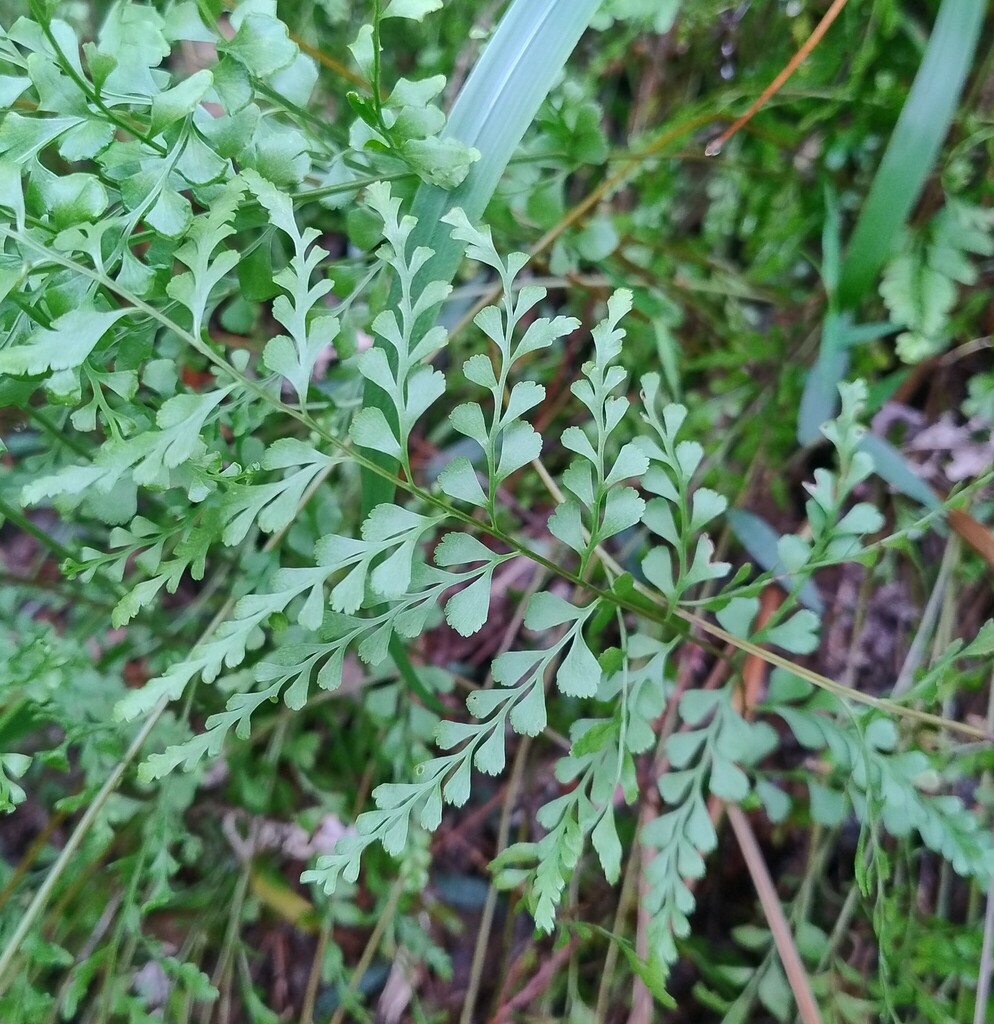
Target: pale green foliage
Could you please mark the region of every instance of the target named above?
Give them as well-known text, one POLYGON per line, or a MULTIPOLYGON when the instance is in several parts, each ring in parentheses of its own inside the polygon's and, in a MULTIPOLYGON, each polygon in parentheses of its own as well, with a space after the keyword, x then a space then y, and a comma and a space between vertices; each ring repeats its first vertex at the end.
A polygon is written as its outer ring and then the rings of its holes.
POLYGON ((994 216, 990 211, 947 196, 943 208, 923 231, 907 235, 901 252, 886 267, 879 289, 894 322, 905 329, 897 338, 898 353, 904 361, 914 364, 943 351, 950 343, 958 285, 970 285, 976 283, 978 272, 973 257, 994 255, 994 216))
POLYGON ((183 244, 176 250, 176 257, 190 269, 171 280, 167 286, 167 293, 187 308, 191 317, 191 334, 200 338, 211 292, 237 264, 240 255, 235 250, 225 249, 215 255, 215 250, 235 231, 231 224, 244 193, 246 184, 242 178, 236 177, 226 184, 220 193, 214 197, 207 215, 195 220, 183 244))
POLYGON ((836 772, 830 780, 807 779, 811 812, 817 821, 830 826, 840 824, 850 805, 867 828, 880 823, 891 835, 902 837, 916 829, 926 846, 940 854, 961 874, 974 874, 984 881, 994 875, 994 848, 989 831, 982 829, 975 815, 968 811, 958 796, 935 792, 940 761, 920 750, 901 748, 899 735, 892 721, 872 712, 853 713, 829 693, 813 693, 808 683, 779 669, 771 680, 768 709, 784 719, 801 745, 809 750, 823 752, 836 772))
MULTIPOLYGON (((358 67, 371 86, 371 95, 367 96, 354 92, 349 93, 348 100, 357 116, 351 127, 349 137, 350 145, 357 155, 366 153, 389 154, 387 165, 405 164, 427 183, 452 190, 464 181, 472 164, 481 158, 479 151, 448 135, 443 136, 446 120, 442 110, 434 102, 446 84, 442 75, 415 81, 401 77, 385 97, 386 90, 380 76, 379 25, 364 25, 349 48, 358 67)), ((439 0, 391 0, 382 17, 397 17, 420 21, 428 13, 439 8, 439 0)))
POLYGON ((293 245, 293 256, 285 269, 275 276, 274 281, 286 293, 276 297, 273 303, 273 315, 289 333, 275 336, 268 341, 264 354, 266 367, 288 379, 303 405, 316 360, 323 349, 329 346, 339 332, 339 321, 330 314, 313 314, 314 306, 332 289, 332 282, 327 279, 311 286, 311 278, 328 253, 313 243, 318 236, 317 229, 310 228, 302 232, 298 229, 290 198, 257 173, 245 171, 245 181, 269 215, 272 225, 290 237, 293 245))
POLYGON ((649 457, 649 467, 642 482, 645 489, 658 496, 647 503, 642 518, 645 525, 668 545, 652 548, 643 561, 642 569, 649 580, 670 603, 677 603, 688 589, 709 580, 720 579, 727 574, 729 567, 726 563, 711 561, 715 546, 701 528, 725 509, 727 502, 723 497, 707 489, 701 489, 691 494, 690 482, 704 455, 699 442, 677 439, 687 414, 686 407, 673 403, 658 411, 658 401, 660 382, 658 375, 650 374, 643 378, 645 417, 654 434, 642 440, 642 450, 649 457))
POLYGON ((398 17, 421 21, 427 14, 440 9, 442 5, 441 0, 390 0, 383 13, 383 18, 398 17))
POLYGON ((821 431, 837 451, 839 469, 837 473, 821 467, 814 471, 814 481, 804 485, 810 496, 804 505, 811 535, 807 537, 788 535, 778 537, 770 530, 775 544, 777 577, 789 595, 759 631, 752 624, 759 607, 758 598, 736 597, 716 612, 719 623, 733 635, 775 645, 793 654, 809 654, 818 648, 820 618, 811 608, 794 609, 802 602, 818 605, 805 593, 810 587, 812 574, 817 567, 859 558, 866 536, 879 530, 884 523, 881 514, 867 502, 859 502, 848 507, 853 490, 873 472, 873 459, 861 446, 864 430, 859 421, 866 396, 865 385, 858 382, 840 386, 841 410, 838 418, 824 425, 821 431))
MULTIPOLYGON (((38 762, 56 766, 64 763, 73 745, 87 746, 93 734, 110 715, 113 703, 123 692, 121 681, 104 682, 89 652, 74 639, 61 636, 50 626, 13 612, 8 600, 3 601, 0 634, 0 690, 8 710, 5 726, 8 731, 7 741, 19 746, 19 734, 28 724, 49 723, 63 730, 61 739, 39 754, 27 755, 16 750, 0 752, 0 807, 8 811, 25 799, 25 792, 21 782, 31 765, 38 762)), ((88 777, 98 777, 107 767, 106 751, 90 750, 80 763, 88 777)))
POLYGON ((491 392, 489 417, 478 403, 461 404, 450 415, 450 423, 460 433, 479 443, 486 457, 487 487, 484 492, 467 457, 456 457, 440 475, 439 484, 448 496, 487 508, 492 522, 496 522, 496 490, 509 476, 541 454, 541 437, 522 416, 545 399, 545 387, 532 381, 517 381, 508 393, 508 380, 515 363, 551 345, 557 340, 580 326, 575 318, 559 316, 551 320, 541 317, 532 321, 519 339, 515 335, 520 322, 545 296, 545 290, 534 285, 514 289, 515 276, 524 268, 527 258, 523 253, 511 253, 505 260, 496 253, 489 230, 472 227, 462 210, 454 210, 443 219, 454 227, 453 238, 467 245, 466 256, 496 271, 503 287, 503 308, 490 306, 478 313, 474 321, 498 350, 496 367, 483 352, 468 359, 461 372, 471 382, 491 392))
POLYGON ((424 359, 445 344, 444 328, 434 326, 415 342, 414 334, 417 321, 450 293, 452 287, 439 281, 427 283, 414 298, 414 280, 433 254, 427 247, 418 247, 408 252, 410 235, 416 223, 411 216, 399 217, 400 203, 385 184, 376 184, 368 190, 368 203, 382 220, 385 242, 378 251, 379 258, 395 272, 400 288, 398 311, 384 310, 372 323, 372 330, 390 346, 392 357, 381 347, 372 347, 359 357, 358 367, 363 376, 383 389, 392 404, 396 419, 393 427, 379 409, 364 408, 354 420, 351 433, 356 444, 388 454, 401 462, 410 476, 406 442, 414 424, 441 395, 445 387, 443 374, 424 364, 424 359))
POLYGON ((26 344, 0 353, 0 372, 13 375, 39 375, 51 371, 63 371, 79 367, 116 322, 126 314, 126 310, 99 312, 95 310, 79 310, 66 313, 53 322, 51 329, 40 329, 29 337, 26 344))
POLYGON ((10 811, 25 799, 25 791, 16 781, 26 772, 31 760, 27 755, 11 752, 0 755, 0 811, 10 811))
POLYGON ((556 510, 549 522, 549 529, 557 538, 581 556, 581 572, 585 569, 595 549, 606 540, 638 523, 646 507, 645 502, 631 486, 620 486, 625 479, 642 477, 650 462, 634 441, 622 446, 615 459, 608 461, 607 445, 628 409, 628 399, 612 394, 627 378, 626 370, 613 364, 620 354, 624 331, 617 329, 618 320, 631 309, 631 293, 624 291, 615 293, 608 305, 608 316, 593 332, 595 359, 583 367, 584 378, 571 385, 573 393, 590 412, 593 440, 579 427, 569 427, 562 434, 562 445, 581 456, 573 460, 563 476, 563 483, 570 496, 556 510))
MULTIPOLYGON (((852 494, 873 468, 860 446, 865 387, 843 385, 841 415, 824 428, 838 467, 816 469, 806 506, 810 534, 776 539, 777 572, 788 598, 761 630, 755 627, 757 585, 716 559, 713 539, 728 499, 696 481, 709 471, 688 405, 664 401, 659 374, 641 376, 641 409, 631 412, 625 324, 636 298, 625 288, 601 298, 586 361, 570 382, 565 430, 550 444, 531 421, 548 396, 538 380, 582 321, 558 314, 520 251, 501 255, 490 231, 456 207, 430 227, 503 289, 500 301, 475 315, 474 354, 452 368, 446 330, 429 322, 453 291, 404 202, 414 180, 456 188, 479 154, 445 134, 440 75, 383 88, 379 25, 362 27, 351 51, 371 89, 349 96, 357 119, 346 134, 307 113, 318 70, 292 39, 271 0, 250 0, 230 12, 231 39, 204 21, 198 4, 113 4, 96 43, 81 45, 67 21, 22 19, 0 34, 0 100, 28 100, 0 121, 0 387, 5 401, 46 419, 49 443, 5 471, 2 498, 29 508, 51 506, 71 522, 63 569, 98 596, 87 647, 26 621, 0 636, 0 691, 22 713, 5 736, 40 721, 63 730, 44 763, 61 767, 75 750, 87 786, 66 807, 83 807, 140 724, 183 697, 182 716, 165 715, 141 753, 140 783, 155 783, 155 812, 143 820, 150 863, 134 869, 129 920, 166 901, 181 858, 173 845, 205 762, 239 752, 273 702, 294 713, 361 677, 362 711, 384 735, 373 803, 332 853, 318 858, 303 878, 331 893, 356 880, 372 843, 401 858, 405 886, 420 893, 428 874, 428 832, 473 795, 474 773, 502 774, 520 736, 538 737, 564 720, 570 748, 554 768, 560 789, 494 866, 498 886, 522 887, 539 929, 552 931, 564 891, 591 848, 609 884, 622 876, 625 827, 673 694, 682 615, 711 613, 729 634, 802 656, 818 647, 820 616, 797 605, 819 567, 867 557, 866 538, 882 529, 882 515, 852 494), (513 562, 530 562, 536 580, 518 631, 492 660, 487 684, 469 693, 465 714, 441 718, 439 669, 406 654, 441 618, 463 639, 484 631, 494 598, 517 594, 513 562), (349 199, 375 252, 333 262, 309 216, 315 197, 334 207, 349 199), (125 688, 122 657, 96 649, 109 625, 142 637, 148 680, 125 688), (527 519, 505 495, 529 494, 551 475, 559 502, 545 521, 527 519), (213 44, 218 61, 183 78, 167 59, 185 40, 213 44), (392 496, 356 516, 356 469, 383 477, 392 496), (434 479, 413 442, 460 435, 434 479), (348 332, 370 334, 373 346, 344 359, 348 332), (244 347, 226 340, 229 322, 252 322, 244 347), (369 384, 386 395, 382 406, 358 398, 369 384)), ((756 765, 778 742, 770 725, 738 714, 733 683, 715 691, 689 689, 679 700, 678 728, 659 749, 670 769, 651 779, 666 806, 637 839, 645 849, 652 964, 632 967, 657 980, 689 931, 693 887, 717 841, 706 800, 759 801, 780 821, 791 801, 756 765)), ((833 825, 849 810, 902 836, 911 828, 963 873, 985 878, 994 866, 987 836, 959 800, 926 790, 933 764, 879 715, 861 715, 780 675, 767 714, 780 714, 804 746, 831 760, 832 783, 807 779, 812 817, 833 825)), ((892 263, 882 293, 916 343, 945 344, 955 286, 976 273, 965 253, 990 254, 989 217, 951 200, 913 252, 892 263)), ((603 163, 609 151, 598 108, 579 88, 566 87, 547 113, 539 149, 603 163)), ((95 957, 80 963, 39 931, 26 946, 28 959, 71 972, 61 1013, 71 1017, 94 979, 95 957)), ((575 259, 605 261, 621 243, 615 222, 603 215, 551 256, 553 273, 575 259)), ((0 751, 0 809, 18 804, 32 759, 0 751)), ((603 15, 668 26, 678 5, 615 0, 603 15)), ((203 974, 161 955, 178 996, 213 997, 203 974)), ((391 0, 381 15, 419 24, 439 0, 391 0)), ((11 996, 41 1020, 56 1013, 50 997, 26 984, 11 996)), ((99 819, 102 841, 149 791, 139 787, 99 819)), ((990 631, 951 658, 990 655, 990 631)), ((144 1011, 123 991, 118 1002, 137 1020, 144 1011)), ((312 742, 300 765, 317 763, 317 733, 312 742)), ((938 688, 941 662, 919 690, 938 688)))
POLYGON ((611 0, 607 0, 594 23, 595 27, 607 27, 614 18, 646 23, 654 32, 662 34, 668 32, 672 27, 681 7, 681 0, 611 0))
POLYGON ((282 479, 267 483, 256 483, 248 479, 235 479, 225 484, 220 505, 220 517, 224 527, 221 537, 224 544, 233 545, 242 541, 253 522, 264 533, 273 533, 286 527, 292 520, 303 499, 304 492, 320 474, 331 469, 340 459, 322 452, 295 438, 283 438, 273 443, 265 452, 258 467, 263 471, 285 470, 286 474, 282 479))
MULTIPOLYGON (((424 828, 437 827, 444 803, 460 805, 469 797, 472 768, 495 775, 505 767, 505 727, 526 735, 536 735, 547 725, 543 682, 551 672, 561 694, 589 698, 597 693, 603 672, 584 635, 584 628, 597 608, 595 602, 579 607, 553 593, 537 593, 527 605, 525 626, 552 637, 542 649, 503 652, 493 663, 492 675, 499 688, 472 693, 466 704, 476 723, 442 722, 436 739, 441 749, 453 752, 417 765, 415 783, 382 785, 373 792, 378 810, 359 816, 357 836, 343 840, 334 854, 322 858, 307 877, 333 890, 341 873, 350 881, 357 877, 362 850, 377 839, 392 853, 402 848, 413 818, 424 828)), ((503 316, 496 306, 482 311, 476 320, 498 347, 501 367, 496 375, 486 357, 473 356, 463 370, 468 379, 492 391, 489 425, 481 405, 466 404, 452 413, 453 426, 480 444, 487 458, 488 486, 485 493, 468 460, 447 469, 439 479, 440 486, 451 496, 493 509, 496 489, 508 475, 539 455, 538 433, 521 417, 541 399, 542 388, 527 382, 516 383, 505 400, 507 377, 516 359, 544 347, 576 325, 565 318, 533 321, 518 342, 514 330, 522 316, 545 296, 541 289, 522 290, 514 300, 514 276, 525 264, 520 255, 499 259, 487 234, 476 230, 458 211, 449 218, 456 228, 456 237, 468 244, 467 255, 495 268, 506 284, 503 316)), ((419 576, 428 590, 405 594, 405 601, 422 601, 422 593, 434 600, 454 584, 462 586, 445 604, 446 619, 463 635, 471 635, 485 623, 493 571, 504 558, 471 537, 450 532, 436 545, 434 559, 438 568, 479 563, 479 567, 457 575, 424 568, 419 576)), ((398 356, 393 372, 384 358, 379 385, 391 395, 399 419, 404 414, 403 393, 398 383, 412 359, 404 349, 404 331, 396 331, 394 347, 398 356)), ((625 306, 612 303, 607 320, 594 331, 605 342, 596 349, 600 360, 589 373, 602 375, 619 350, 615 323, 625 306)), ((401 279, 412 277, 427 257, 414 251, 415 270, 399 268, 401 279)), ((408 613, 407 603, 381 614, 389 623, 408 613)), ((396 600, 399 595, 375 586, 373 601, 396 600)), ((395 215, 388 211, 384 219, 389 231, 395 215)), ((435 343, 423 344, 419 354, 428 354, 435 343)), ((610 843, 603 826, 597 842, 610 843)), ((388 257, 396 259, 398 246, 391 246, 388 257)), ((600 475, 599 490, 604 492, 606 474, 600 475)), ((397 579, 395 566, 383 578, 397 579)), ((367 411, 356 421, 371 420, 367 411)))
POLYGON ((742 802, 752 789, 742 766, 754 765, 776 746, 776 737, 768 723, 745 721, 734 708, 731 688, 713 691, 689 691, 680 700, 680 717, 688 728, 671 736, 665 748, 672 769, 659 779, 659 791, 669 809, 645 828, 640 841, 655 852, 645 871, 650 888, 648 910, 653 916, 652 932, 654 955, 667 962, 677 958, 675 939, 689 935, 689 918, 695 902, 688 880, 701 879, 705 870, 704 856, 714 849, 718 840, 707 807, 707 793, 728 801, 742 802))
POLYGON ((795 572, 811 558, 823 557, 828 561, 854 559, 859 553, 863 536, 881 529, 883 520, 879 512, 866 502, 857 503, 843 514, 844 507, 854 488, 869 476, 873 469, 873 459, 860 445, 865 429, 860 422, 866 400, 866 386, 861 382, 840 385, 841 408, 837 419, 822 426, 822 432, 836 450, 838 459, 838 473, 816 468, 813 482, 804 485, 811 496, 805 507, 813 539, 811 549, 805 552, 797 544, 789 553, 782 545, 780 553, 790 571, 795 572))
POLYGON ((548 833, 536 842, 515 843, 501 854, 493 866, 498 886, 509 887, 526 883, 537 926, 551 931, 564 887, 578 863, 588 835, 609 881, 616 881, 620 873, 622 850, 615 823, 614 798, 619 785, 629 803, 638 799, 638 787, 633 756, 644 751, 653 743, 652 722, 662 712, 667 694, 666 674, 667 658, 673 646, 639 633, 629 638, 626 658, 620 669, 602 679, 596 696, 614 708, 609 718, 578 720, 571 729, 571 752, 557 764, 557 778, 572 788, 564 795, 544 805, 538 813, 538 822, 548 833))

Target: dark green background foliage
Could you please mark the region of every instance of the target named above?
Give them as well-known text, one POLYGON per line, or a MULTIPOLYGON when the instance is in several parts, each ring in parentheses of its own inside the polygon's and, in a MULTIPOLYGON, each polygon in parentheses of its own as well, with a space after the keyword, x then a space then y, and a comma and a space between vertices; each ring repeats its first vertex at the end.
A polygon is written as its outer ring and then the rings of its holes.
POLYGON ((992 22, 979 0, 851 0, 798 72, 714 158, 704 148, 780 71, 826 13, 823 3, 523 0, 511 4, 401 0, 2 3, 0 30, 0 804, 0 1019, 6 1022, 451 1020, 976 1021, 988 1019, 993 917, 982 914, 994 871, 990 826, 994 374, 990 370, 992 22), (754 895, 769 871, 778 901, 754 895))

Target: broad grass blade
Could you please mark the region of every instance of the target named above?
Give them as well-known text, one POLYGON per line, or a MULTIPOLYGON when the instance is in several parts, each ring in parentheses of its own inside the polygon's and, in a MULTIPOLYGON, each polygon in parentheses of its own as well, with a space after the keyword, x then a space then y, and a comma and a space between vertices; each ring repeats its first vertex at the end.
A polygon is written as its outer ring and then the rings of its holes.
POLYGON ((919 477, 900 451, 884 439, 872 434, 866 434, 860 442, 859 449, 872 456, 875 472, 896 490, 917 501, 929 510, 935 510, 941 507, 941 502, 929 485, 919 477))
POLYGON ((838 289, 839 306, 852 309, 872 285, 889 255, 894 238, 903 225, 932 168, 953 117, 962 87, 973 60, 986 6, 983 0, 943 0, 923 59, 871 187, 843 259, 838 289))
MULTIPOLYGON (((858 341, 851 326, 855 309, 867 290, 873 286, 934 164, 953 117, 959 97, 974 56, 985 9, 983 0, 943 0, 923 59, 879 167, 835 279, 834 258, 828 262, 825 280, 830 306, 824 322, 819 356, 809 373, 799 409, 797 438, 803 445, 817 439, 821 423, 833 416, 837 408, 838 385, 849 367, 848 347, 858 341)), ((909 466, 902 471, 895 465, 901 454, 888 446, 877 467, 881 475, 905 494, 915 493, 924 502, 925 491, 915 487, 916 476, 909 466)), ((833 224, 834 208, 830 198, 828 222, 833 224)), ((833 256, 837 240, 829 239, 833 256)))
POLYGON ((418 242, 436 250, 431 272, 437 278, 451 279, 458 265, 462 249, 450 239, 450 228, 439 219, 454 207, 462 207, 471 221, 481 218, 510 159, 596 11, 602 0, 516 0, 509 8, 454 103, 444 133, 478 149, 482 156, 459 187, 449 191, 424 183, 416 194, 411 213, 419 219, 418 242))

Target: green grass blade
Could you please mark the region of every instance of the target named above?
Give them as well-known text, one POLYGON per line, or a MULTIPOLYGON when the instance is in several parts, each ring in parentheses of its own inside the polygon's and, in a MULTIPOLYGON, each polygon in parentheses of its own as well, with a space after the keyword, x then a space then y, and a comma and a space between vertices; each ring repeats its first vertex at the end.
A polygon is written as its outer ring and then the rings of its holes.
POLYGON ((976 48, 986 6, 982 0, 943 0, 926 52, 879 167, 841 265, 838 295, 840 307, 852 309, 874 284, 897 235, 919 195, 948 130, 976 48))
POLYGON ((877 474, 899 492, 917 501, 931 511, 941 508, 941 502, 929 486, 915 471, 901 452, 884 439, 872 434, 866 434, 860 442, 859 448, 871 456, 874 462, 874 469, 877 474))
MULTIPOLYGON (((781 562, 777 546, 782 536, 762 518, 744 509, 732 508, 727 511, 727 520, 730 528, 750 557, 754 559, 761 569, 770 572, 789 583, 789 574, 781 562)), ((824 615, 824 604, 813 581, 809 579, 796 594, 801 604, 820 615, 824 615)))
POLYGON ((817 439, 821 423, 835 415, 838 401, 838 385, 849 367, 848 349, 852 343, 852 313, 878 276, 932 168, 951 123, 962 88, 974 56, 985 9, 983 0, 943 0, 924 55, 840 265, 836 270, 835 240, 829 227, 838 221, 831 195, 827 205, 824 281, 829 300, 818 357, 807 378, 798 416, 798 439, 803 445, 817 439))
POLYGON ((461 248, 451 240, 449 227, 438 222, 453 207, 462 207, 471 221, 480 219, 509 161, 602 0, 514 0, 456 99, 444 133, 478 149, 482 156, 459 187, 448 191, 423 183, 415 197, 411 213, 419 219, 419 243, 432 247, 436 253, 432 274, 450 279, 458 266, 461 248))
POLYGON ((850 314, 829 311, 824 318, 818 357, 808 373, 798 411, 797 438, 801 444, 808 444, 819 439, 821 425, 834 416, 838 406, 839 397, 838 386, 849 368, 849 354, 846 342, 852 319, 850 314))
MULTIPOLYGON (((481 155, 461 185, 451 191, 424 183, 417 192, 410 212, 419 220, 413 242, 433 248, 436 255, 423 272, 425 280, 452 280, 459 265, 462 248, 451 240, 450 228, 439 221, 453 207, 462 207, 472 221, 480 219, 509 161, 599 5, 601 0, 516 0, 509 7, 457 97, 443 134, 479 149, 481 155)), ((363 507, 366 512, 394 495, 390 481, 364 470, 362 481, 363 507)), ((390 418, 393 411, 385 394, 374 385, 366 381, 363 406, 379 408, 390 418)), ((397 469, 392 459, 381 455, 375 460, 385 468, 397 469)), ((429 313, 423 326, 426 331, 435 315, 429 313)))

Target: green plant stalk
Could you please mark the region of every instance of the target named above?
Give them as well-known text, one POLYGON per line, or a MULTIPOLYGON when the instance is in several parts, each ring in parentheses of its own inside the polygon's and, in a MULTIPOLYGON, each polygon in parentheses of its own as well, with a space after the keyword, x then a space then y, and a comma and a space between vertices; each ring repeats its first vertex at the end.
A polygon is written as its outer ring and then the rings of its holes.
MULTIPOLYGON (((17 509, 0 499, 0 519, 8 520, 18 528, 36 539, 44 547, 48 548, 52 554, 65 560, 75 558, 75 553, 48 534, 26 517, 17 509)), ((120 596, 124 592, 122 588, 117 588, 115 592, 120 596)))
MULTIPOLYGON (((472 222, 481 218, 510 159, 598 7, 601 0, 514 0, 460 91, 441 137, 456 139, 480 151, 480 159, 472 165, 464 182, 452 191, 423 183, 415 196, 410 213, 419 220, 411 243, 432 248, 436 254, 423 270, 420 280, 453 280, 462 255, 461 245, 452 239, 449 227, 440 221, 454 207, 461 207, 472 222)), ((363 518, 377 505, 392 500, 395 488, 389 480, 362 469, 363 518)), ((394 408, 385 392, 367 380, 364 389, 364 407, 381 409, 391 423, 394 408)), ((382 468, 394 473, 395 461, 387 456, 371 452, 371 458, 382 468)), ((432 310, 418 326, 419 333, 427 330, 437 314, 432 310)), ((391 304, 397 297, 398 289, 391 293, 391 304)))

